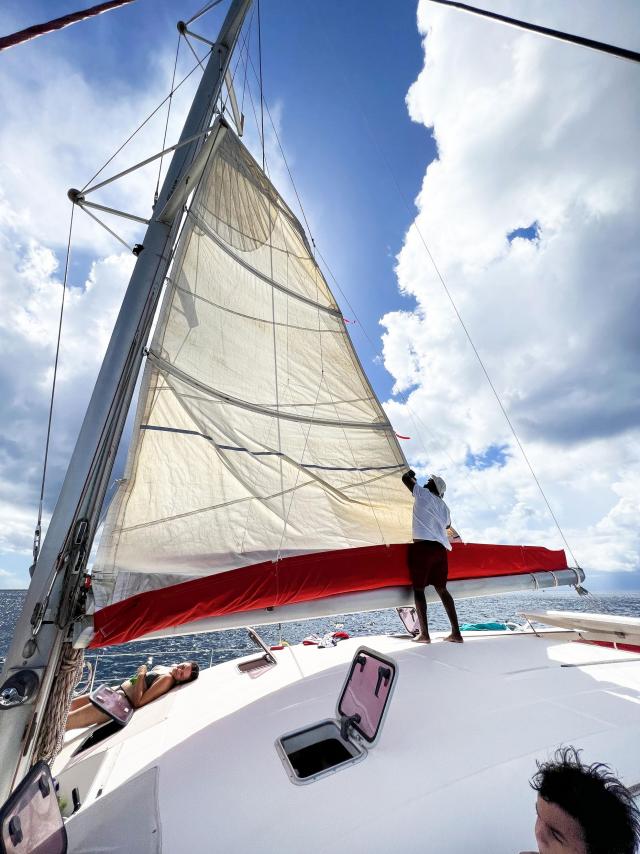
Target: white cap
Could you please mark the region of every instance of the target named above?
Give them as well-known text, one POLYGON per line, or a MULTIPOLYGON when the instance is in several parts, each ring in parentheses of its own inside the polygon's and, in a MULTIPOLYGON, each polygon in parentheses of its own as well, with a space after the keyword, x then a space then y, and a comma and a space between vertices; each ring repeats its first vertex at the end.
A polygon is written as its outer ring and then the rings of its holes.
POLYGON ((430 478, 434 483, 438 492, 439 497, 443 499, 446 489, 446 484, 443 478, 431 473, 430 478))

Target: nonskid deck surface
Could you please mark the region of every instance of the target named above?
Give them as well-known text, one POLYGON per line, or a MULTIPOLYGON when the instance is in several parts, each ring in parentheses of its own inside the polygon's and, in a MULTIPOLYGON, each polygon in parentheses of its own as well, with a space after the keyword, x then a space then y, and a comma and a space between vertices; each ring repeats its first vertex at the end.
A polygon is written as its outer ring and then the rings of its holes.
POLYGON ((65 794, 78 785, 84 805, 67 823, 71 851, 257 852, 329 852, 337 849, 374 852, 403 849, 439 852, 486 851, 495 854, 534 849, 534 794, 528 784, 537 759, 546 759, 560 743, 584 748, 584 760, 609 762, 628 786, 640 782, 640 656, 571 641, 572 633, 549 632, 538 638, 530 634, 477 635, 460 645, 434 642, 429 647, 386 636, 349 639, 330 649, 296 646, 275 653, 278 665, 255 679, 238 672, 236 660, 203 672, 198 680, 137 711, 126 729, 71 760, 69 756, 87 733, 69 739, 54 768, 65 794), (361 643, 395 659, 400 677, 378 745, 360 762, 307 785, 293 786, 274 747, 278 736, 335 715, 337 697, 353 655, 361 643))

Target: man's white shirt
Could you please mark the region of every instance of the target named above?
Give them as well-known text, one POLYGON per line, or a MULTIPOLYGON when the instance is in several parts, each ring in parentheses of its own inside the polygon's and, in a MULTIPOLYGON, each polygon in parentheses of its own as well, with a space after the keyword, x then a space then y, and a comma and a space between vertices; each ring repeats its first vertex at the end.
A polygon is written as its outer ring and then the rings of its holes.
POLYGON ((445 530, 451 523, 449 509, 445 502, 426 488, 415 483, 413 490, 414 502, 412 524, 412 533, 413 539, 428 540, 439 542, 449 550, 452 549, 445 530))

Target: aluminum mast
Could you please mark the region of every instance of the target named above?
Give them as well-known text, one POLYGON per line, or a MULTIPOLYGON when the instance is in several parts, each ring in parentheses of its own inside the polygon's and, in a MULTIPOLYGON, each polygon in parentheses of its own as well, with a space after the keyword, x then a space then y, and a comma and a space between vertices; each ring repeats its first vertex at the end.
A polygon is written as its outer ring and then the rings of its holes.
MULTIPOLYGON (((80 586, 96 528, 100 509, 135 386, 155 309, 171 260, 171 250, 181 221, 181 208, 167 222, 153 219, 147 229, 143 246, 132 275, 84 419, 66 475, 33 575, 4 667, 0 687, 0 804, 30 767, 33 749, 56 671, 63 643, 68 637, 80 586), (18 689, 6 685, 10 677, 18 689)), ((181 142, 204 132, 210 124, 234 47, 252 0, 233 0, 212 51, 180 137, 181 142)), ((187 171, 203 142, 202 136, 174 153, 155 208, 156 216, 162 212, 173 191, 187 171)))

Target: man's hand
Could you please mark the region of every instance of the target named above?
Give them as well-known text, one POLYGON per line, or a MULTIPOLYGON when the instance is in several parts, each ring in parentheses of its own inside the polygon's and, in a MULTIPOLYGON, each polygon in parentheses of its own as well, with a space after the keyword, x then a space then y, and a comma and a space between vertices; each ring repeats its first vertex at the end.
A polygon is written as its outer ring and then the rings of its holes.
POLYGON ((412 493, 416 482, 415 472, 411 469, 402 475, 402 480, 405 485, 412 493))

